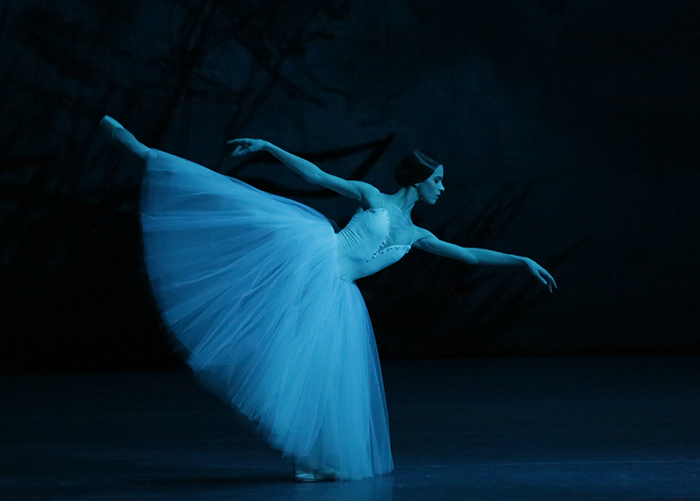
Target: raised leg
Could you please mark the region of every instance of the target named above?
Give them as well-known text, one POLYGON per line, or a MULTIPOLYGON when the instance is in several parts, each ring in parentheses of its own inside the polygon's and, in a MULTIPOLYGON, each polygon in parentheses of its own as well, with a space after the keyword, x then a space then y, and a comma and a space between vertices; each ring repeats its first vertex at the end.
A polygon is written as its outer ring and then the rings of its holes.
POLYGON ((111 135, 112 140, 131 153, 136 155, 146 161, 151 155, 151 149, 139 142, 134 135, 125 129, 120 123, 108 116, 104 116, 101 120, 99 124, 103 129, 111 135))

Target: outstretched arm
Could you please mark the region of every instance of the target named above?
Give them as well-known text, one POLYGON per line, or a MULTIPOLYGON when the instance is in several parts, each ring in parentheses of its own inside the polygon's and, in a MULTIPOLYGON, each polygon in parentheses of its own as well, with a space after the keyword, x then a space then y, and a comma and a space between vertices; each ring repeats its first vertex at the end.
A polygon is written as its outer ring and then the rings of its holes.
POLYGON ((528 258, 479 248, 467 248, 443 241, 427 230, 420 229, 419 239, 412 246, 434 254, 459 260, 469 264, 484 265, 497 265, 526 266, 529 272, 544 284, 552 292, 557 286, 555 280, 547 271, 534 261, 528 258))
POLYGON ((380 193, 378 189, 367 183, 359 181, 348 180, 326 173, 314 164, 302 158, 285 151, 267 141, 256 139, 234 139, 226 143, 235 146, 232 156, 238 156, 257 151, 267 151, 288 167, 299 174, 308 182, 322 186, 342 195, 360 201, 366 207, 381 206, 380 193))

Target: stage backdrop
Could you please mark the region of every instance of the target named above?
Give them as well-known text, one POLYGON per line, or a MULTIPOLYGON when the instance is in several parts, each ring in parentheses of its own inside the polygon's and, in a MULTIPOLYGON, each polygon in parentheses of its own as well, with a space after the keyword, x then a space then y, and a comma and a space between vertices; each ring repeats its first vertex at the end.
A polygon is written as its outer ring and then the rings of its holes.
POLYGON ((0 4, 0 274, 0 372, 147 369, 179 366, 168 347, 143 274, 137 211, 139 181, 143 165, 120 152, 95 128, 102 114, 113 115, 147 144, 190 159, 263 188, 308 203, 342 225, 355 209, 353 202, 311 187, 264 155, 232 162, 224 145, 230 137, 261 137, 309 158, 336 175, 369 181, 384 191, 395 191, 391 170, 404 153, 416 148, 427 150, 444 162, 446 191, 437 206, 417 209, 415 222, 456 243, 529 256, 550 269, 560 285, 555 295, 544 293, 528 275, 513 269, 478 269, 412 252, 395 267, 359 282, 373 317, 381 355, 398 357, 527 354, 698 351, 698 206, 700 6, 697 2, 524 0, 500 1, 396 0, 319 0, 235 1, 199 0, 41 1, 9 0, 0 4))

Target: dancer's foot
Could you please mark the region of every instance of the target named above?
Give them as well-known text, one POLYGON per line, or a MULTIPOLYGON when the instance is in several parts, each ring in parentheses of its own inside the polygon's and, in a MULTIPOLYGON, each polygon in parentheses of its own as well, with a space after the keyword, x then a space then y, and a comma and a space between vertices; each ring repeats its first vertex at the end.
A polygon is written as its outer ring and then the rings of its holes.
POLYGON ((151 156, 151 149, 136 140, 135 136, 128 131, 118 122, 114 119, 108 116, 104 116, 100 121, 99 124, 105 131, 109 133, 113 141, 114 141, 128 151, 140 157, 141 159, 146 160, 151 156))
POLYGON ((298 482, 329 482, 337 480, 333 473, 328 473, 310 469, 298 464, 295 464, 295 480, 298 482))
POLYGON ((111 117, 106 115, 99 121, 99 126, 108 131, 112 132, 119 129, 125 129, 121 124, 111 117))

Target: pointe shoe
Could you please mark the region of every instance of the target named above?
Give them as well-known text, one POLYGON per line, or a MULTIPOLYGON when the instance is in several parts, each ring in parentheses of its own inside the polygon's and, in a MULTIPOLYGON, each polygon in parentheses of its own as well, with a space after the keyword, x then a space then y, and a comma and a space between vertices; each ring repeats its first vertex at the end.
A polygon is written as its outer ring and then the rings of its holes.
POLYGON ((110 133, 112 140, 116 140, 113 134, 118 130, 124 130, 124 127, 118 122, 114 119, 109 116, 105 115, 99 122, 99 126, 103 128, 106 131, 110 133))
POLYGON ((297 482, 301 482, 305 483, 310 482, 329 482, 337 480, 333 473, 329 473, 313 470, 295 465, 295 479, 297 482))
POLYGON ((141 143, 127 130, 118 122, 114 119, 106 115, 99 121, 99 126, 103 128, 106 132, 110 133, 112 140, 128 151, 136 155, 146 161, 152 157, 152 150, 141 143))

